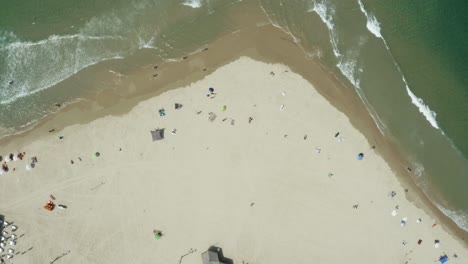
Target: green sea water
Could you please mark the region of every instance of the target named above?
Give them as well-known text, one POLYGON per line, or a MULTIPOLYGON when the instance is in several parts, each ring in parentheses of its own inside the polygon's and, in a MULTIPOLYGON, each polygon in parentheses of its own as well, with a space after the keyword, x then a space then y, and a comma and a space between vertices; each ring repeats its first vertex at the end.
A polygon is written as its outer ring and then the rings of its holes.
POLYGON ((232 5, 262 8, 272 22, 292 34, 309 55, 318 58, 357 91, 383 133, 394 140, 408 154, 412 170, 417 182, 441 209, 462 227, 468 230, 468 192, 464 191, 468 183, 468 108, 468 49, 468 20, 466 14, 468 4, 462 1, 415 0, 411 1, 357 0, 243 0, 146 0, 58 1, 46 0, 10 1, 0 0, 0 134, 12 133, 50 113, 55 103, 69 102, 81 97, 83 93, 91 92, 87 72, 94 67, 110 64, 118 68, 129 68, 133 65, 128 58, 145 51, 151 59, 170 60, 191 52, 221 36, 242 28, 226 13, 232 5))

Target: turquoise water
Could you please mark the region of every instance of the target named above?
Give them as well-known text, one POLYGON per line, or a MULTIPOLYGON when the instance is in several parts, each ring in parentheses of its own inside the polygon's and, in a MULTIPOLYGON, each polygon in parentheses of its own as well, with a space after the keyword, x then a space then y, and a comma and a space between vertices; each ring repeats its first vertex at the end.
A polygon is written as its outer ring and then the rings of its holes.
POLYGON ((55 103, 72 101, 89 91, 86 70, 107 63, 128 67, 126 58, 147 49, 153 57, 168 60, 192 51, 222 35, 240 29, 226 14, 230 5, 244 5, 248 2, 260 5, 272 21, 293 35, 311 56, 317 56, 355 89, 369 109, 382 133, 396 139, 400 147, 409 155, 411 167, 416 181, 442 210, 464 228, 468 230, 468 192, 464 191, 468 183, 468 140, 464 139, 468 132, 468 48, 468 19, 466 15, 468 4, 463 1, 416 0, 411 1, 357 0, 262 0, 258 1, 214 0, 157 0, 75 1, 29 0, 20 2, 3 0, 0 15, 0 134, 11 133, 34 120, 38 120, 52 110, 55 103))

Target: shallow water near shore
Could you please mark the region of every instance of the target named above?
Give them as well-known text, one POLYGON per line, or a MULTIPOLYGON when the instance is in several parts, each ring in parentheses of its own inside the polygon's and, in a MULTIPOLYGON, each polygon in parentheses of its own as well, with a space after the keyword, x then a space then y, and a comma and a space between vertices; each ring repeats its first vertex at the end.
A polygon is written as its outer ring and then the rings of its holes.
POLYGON ((368 108, 381 131, 395 142, 408 155, 414 180, 438 206, 462 228, 468 229, 468 195, 464 190, 468 183, 467 141, 463 137, 468 131, 467 114, 467 85, 464 54, 453 55, 452 51, 465 46, 467 38, 458 26, 467 22, 460 12, 465 4, 461 2, 459 7, 447 7, 434 1, 416 1, 409 5, 402 2, 386 4, 381 1, 336 1, 330 0, 298 1, 263 0, 258 3, 253 1, 184 1, 143 0, 139 1, 62 2, 46 1, 39 6, 30 3, 8 4, 0 13, 0 103, 0 133, 10 134, 36 122, 48 114, 60 110, 54 105, 77 101, 113 87, 100 72, 114 77, 131 69, 155 62, 179 60, 191 52, 202 48, 217 38, 241 29, 244 25, 228 14, 234 5, 240 8, 262 8, 272 22, 291 34, 306 51, 304 55, 318 59, 347 83, 350 89, 355 89, 368 108), (423 7, 424 12, 415 12, 423 7))

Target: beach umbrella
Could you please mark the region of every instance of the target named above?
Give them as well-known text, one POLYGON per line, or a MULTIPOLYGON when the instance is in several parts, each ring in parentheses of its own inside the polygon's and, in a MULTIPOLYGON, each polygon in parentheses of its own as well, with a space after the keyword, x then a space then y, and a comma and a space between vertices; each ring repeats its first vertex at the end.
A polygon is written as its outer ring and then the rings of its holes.
POLYGON ((214 92, 214 88, 210 87, 209 90, 212 94, 214 92))
POLYGON ((225 104, 221 109, 223 112, 226 111, 227 107, 225 104))
POLYGON ((31 164, 28 164, 25 166, 26 170, 31 170, 32 168, 31 164))

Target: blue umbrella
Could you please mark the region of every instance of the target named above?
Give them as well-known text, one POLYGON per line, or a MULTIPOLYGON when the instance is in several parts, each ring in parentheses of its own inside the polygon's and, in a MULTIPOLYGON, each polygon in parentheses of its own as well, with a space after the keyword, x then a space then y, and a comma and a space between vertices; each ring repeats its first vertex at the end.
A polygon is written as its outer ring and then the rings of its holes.
POLYGON ((209 90, 212 94, 214 92, 214 88, 210 87, 209 90))
POLYGON ((359 153, 357 158, 358 160, 362 160, 364 156, 363 152, 362 154, 361 152, 360 155, 359 153))

